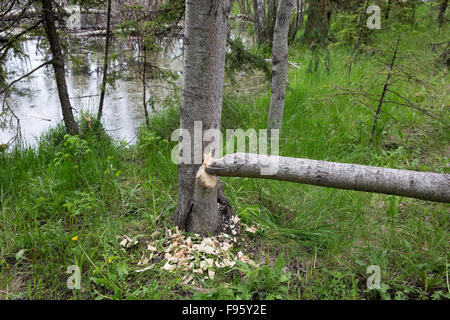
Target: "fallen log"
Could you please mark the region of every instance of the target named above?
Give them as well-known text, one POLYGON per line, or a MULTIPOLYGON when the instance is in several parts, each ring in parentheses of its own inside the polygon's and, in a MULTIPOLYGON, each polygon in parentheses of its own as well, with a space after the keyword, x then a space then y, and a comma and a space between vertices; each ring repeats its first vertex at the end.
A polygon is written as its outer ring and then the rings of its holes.
MULTIPOLYGON (((20 9, 18 10, 14 10, 9 13, 5 14, 2 18, 4 21, 16 19, 20 17, 21 18, 29 18, 34 17, 42 13, 38 10, 33 9, 35 8, 30 8, 26 10, 20 9)), ((85 15, 90 14, 105 14, 107 10, 101 9, 88 9, 90 10, 82 9, 78 9, 80 13, 85 15)), ((64 13, 69 16, 75 12, 76 8, 71 8, 70 6, 66 8, 64 8, 64 13)))
POLYGON ((101 37, 106 36, 107 31, 103 29, 99 30, 95 30, 85 31, 77 31, 71 32, 71 36, 76 37, 101 37))
POLYGON ((2 18, 3 21, 12 20, 19 18, 30 18, 35 16, 39 14, 39 11, 38 11, 33 8, 29 8, 25 10, 23 9, 12 10, 11 12, 5 14, 2 18))
POLYGON ((442 174, 430 172, 423 172, 385 168, 362 165, 331 162, 287 157, 240 153, 226 155, 222 158, 211 160, 205 167, 205 171, 212 175, 232 177, 238 177, 261 178, 295 182, 312 185, 342 189, 370 192, 402 196, 438 202, 450 203, 450 174, 442 174))

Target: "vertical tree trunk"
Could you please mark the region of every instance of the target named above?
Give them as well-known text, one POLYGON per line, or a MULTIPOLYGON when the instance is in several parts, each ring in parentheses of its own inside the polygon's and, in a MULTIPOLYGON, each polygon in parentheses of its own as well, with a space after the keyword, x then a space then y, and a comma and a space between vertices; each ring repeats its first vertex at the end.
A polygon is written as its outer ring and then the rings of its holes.
MULTIPOLYGON (((147 107, 146 88, 146 76, 147 56, 147 52, 145 43, 144 42, 142 46, 143 56, 143 69, 142 76, 143 96, 143 105, 145 117, 146 124, 149 129, 150 127, 150 123, 148 111, 147 107)), ((141 40, 144 41, 146 40, 141 40)))
POLYGON ((274 28, 275 28, 277 12, 278 0, 268 0, 267 10, 267 14, 265 15, 264 38, 265 41, 269 42, 271 49, 272 47, 273 38, 274 32, 274 28))
POLYGON ((103 70, 103 76, 101 90, 100 100, 98 112, 98 120, 100 120, 102 116, 103 110, 104 100, 106 92, 107 77, 108 67, 109 51, 110 43, 110 39, 111 35, 110 35, 111 13, 111 0, 108 0, 107 13, 107 28, 106 32, 105 49, 104 59, 103 70))
POLYGON ((390 12, 392 5, 392 0, 388 0, 388 1, 385 14, 385 19, 388 20, 390 12))
MULTIPOLYGON (((182 95, 180 115, 180 128, 187 131, 190 135, 192 143, 189 150, 181 150, 178 167, 178 207, 173 216, 173 223, 180 228, 195 232, 199 226, 189 221, 195 220, 197 204, 193 201, 196 175, 201 164, 205 147, 211 143, 213 139, 201 142, 201 145, 196 145, 194 134, 194 122, 200 121, 201 127, 201 134, 209 129, 216 129, 220 130, 224 73, 227 30, 227 21, 230 8, 229 0, 186 0, 185 27, 183 91, 182 95), (185 152, 190 152, 189 164, 182 160, 186 157, 185 152)), ((209 217, 203 217, 201 232, 207 230, 211 220, 215 220, 219 210, 214 210, 209 217)), ((217 209, 217 198, 213 206, 217 209)), ((216 153, 211 156, 218 156, 216 153)), ((208 229, 212 232, 216 231, 208 229)))
POLYGON ((54 69, 59 97, 64 121, 67 132, 72 135, 78 134, 78 127, 75 121, 68 93, 65 77, 65 68, 64 59, 60 45, 59 37, 57 33, 53 11, 52 0, 41 0, 46 34, 49 42, 53 58, 52 63, 54 69))
POLYGON ((303 27, 304 17, 304 6, 305 8, 304 0, 300 0, 300 5, 299 9, 300 19, 299 24, 301 29, 303 27))
POLYGON ((216 177, 205 172, 205 167, 211 159, 205 159, 204 165, 200 167, 196 174, 192 209, 187 220, 186 230, 189 231, 203 234, 212 233, 218 233, 221 229, 221 218, 218 207, 218 180, 216 177))
POLYGON ((291 12, 295 0, 281 0, 279 5, 273 41, 272 56, 273 65, 272 68, 272 85, 270 107, 268 118, 268 129, 281 129, 282 125, 285 97, 286 84, 288 68, 288 35, 291 12))
POLYGON ((448 4, 448 0, 442 0, 441 3, 438 18, 438 22, 440 27, 442 27, 445 21, 445 15, 448 4))
POLYGON ((302 1, 298 0, 296 2, 296 12, 295 19, 293 22, 293 26, 290 26, 289 29, 290 37, 289 35, 290 40, 290 44, 294 40, 300 25, 301 28, 300 20, 301 10, 301 2, 302 1))
POLYGON ((264 40, 263 41, 262 27, 263 23, 262 18, 262 7, 261 0, 253 0, 253 9, 254 13, 255 27, 257 34, 257 40, 258 44, 262 44, 264 40))

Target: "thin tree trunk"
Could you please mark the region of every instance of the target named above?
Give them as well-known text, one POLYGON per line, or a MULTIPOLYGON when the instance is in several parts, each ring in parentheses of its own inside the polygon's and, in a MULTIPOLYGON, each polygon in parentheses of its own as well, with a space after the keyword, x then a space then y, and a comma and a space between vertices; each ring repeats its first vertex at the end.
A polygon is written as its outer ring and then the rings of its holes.
POLYGON ((227 155, 223 158, 211 160, 204 169, 210 175, 233 177, 242 177, 270 179, 295 182, 312 185, 343 189, 395 195, 439 202, 450 203, 450 174, 441 174, 429 172, 421 172, 360 165, 275 156, 261 156, 257 154, 236 153, 227 155), (263 174, 262 168, 274 168, 272 175, 263 174))
POLYGON ((279 5, 273 41, 272 56, 273 67, 272 68, 272 85, 270 107, 268 118, 268 129, 281 129, 282 125, 284 108, 286 84, 288 68, 288 33, 292 8, 294 4, 294 0, 281 0, 279 5))
MULTIPOLYGON (((200 132, 196 131, 196 134, 201 134, 210 128, 220 130, 225 59, 225 54, 227 31, 227 21, 230 8, 229 0, 186 0, 185 23, 185 41, 183 87, 180 114, 180 129, 189 132, 192 141, 195 141, 194 128, 194 122, 200 125, 200 132)), ((215 138, 203 141, 200 146, 193 142, 187 150, 180 150, 178 169, 178 207, 173 216, 173 223, 180 228, 195 232, 199 225, 192 221, 199 221, 196 217, 200 204, 194 201, 194 194, 196 174, 202 162, 204 150, 215 138), (183 157, 191 160, 183 162, 183 157), (185 152, 191 153, 187 158, 185 152)), ((216 209, 201 221, 202 227, 199 232, 209 231, 215 233, 214 226, 218 212, 216 198, 215 205, 216 209)), ((218 156, 216 153, 211 156, 218 156)))
POLYGON ((52 0, 41 0, 46 34, 49 42, 53 58, 52 63, 54 69, 59 97, 64 121, 67 132, 72 135, 75 135, 79 133, 78 126, 74 118, 67 88, 65 77, 65 66, 64 59, 60 45, 59 37, 57 33, 53 11, 52 0))
POLYGON ((438 22, 440 27, 442 27, 445 21, 445 15, 447 8, 448 4, 448 0, 442 0, 441 3, 438 18, 438 22))
POLYGON ((388 0, 388 1, 385 14, 385 19, 388 20, 389 18, 390 11, 392 6, 392 0, 388 0))
POLYGON ((263 23, 262 16, 262 7, 261 0, 253 0, 253 1, 254 21, 257 34, 257 40, 258 44, 262 44, 264 40, 263 41, 262 27, 263 23))
POLYGON ((290 28, 290 30, 289 30, 291 34, 289 38, 290 38, 290 42, 291 44, 293 40, 294 41, 296 35, 300 25, 300 14, 301 2, 300 0, 296 0, 296 14, 295 19, 293 25, 295 26, 291 27, 290 28), (291 29, 292 28, 292 31, 291 29))
POLYGON ((102 116, 103 110, 104 100, 106 92, 107 79, 108 67, 109 61, 108 63, 109 55, 110 40, 111 34, 110 35, 111 13, 111 0, 108 0, 107 15, 107 27, 106 32, 105 49, 103 69, 103 76, 101 90, 100 100, 97 119, 100 120, 102 116))
POLYGON ((143 44, 143 70, 142 78, 143 92, 143 105, 145 116, 146 124, 149 129, 150 127, 150 123, 147 106, 146 89, 146 73, 147 57, 147 53, 145 44, 143 44))
POLYGON ((300 10, 299 8, 300 19, 299 24, 301 29, 303 27, 304 17, 304 6, 305 8, 304 0, 300 0, 300 10))
POLYGON ((274 28, 275 28, 277 12, 278 0, 268 0, 268 7, 266 19, 265 34, 265 40, 269 42, 270 46, 271 49, 273 44, 274 28))
POLYGON ((400 37, 398 37, 396 44, 395 50, 389 68, 386 80, 384 84, 382 93, 380 97, 379 103, 374 117, 374 121, 372 129, 370 141, 372 142, 374 137, 377 123, 379 115, 380 112, 384 101, 385 96, 389 86, 389 82, 392 74, 392 69, 393 69, 398 50, 398 46, 400 41, 400 37))

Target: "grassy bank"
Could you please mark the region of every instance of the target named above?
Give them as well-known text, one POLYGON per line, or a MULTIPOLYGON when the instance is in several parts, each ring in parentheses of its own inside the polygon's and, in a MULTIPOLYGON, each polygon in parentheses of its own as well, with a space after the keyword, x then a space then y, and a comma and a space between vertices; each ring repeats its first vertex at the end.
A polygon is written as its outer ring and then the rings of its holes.
MULTIPOLYGON (((169 160, 174 143, 169 141, 171 133, 178 125, 176 106, 152 118, 152 130, 142 129, 137 144, 132 146, 112 141, 98 124, 78 137, 66 137, 61 127, 46 133, 36 148, 20 148, 0 155, 0 299, 182 299, 186 298, 259 299, 272 298, 295 299, 450 299, 449 274, 449 205, 398 197, 324 188, 277 181, 231 178, 223 179, 225 192, 236 214, 247 224, 257 224, 257 234, 242 233, 238 248, 262 265, 257 268, 240 264, 233 268, 218 271, 215 279, 202 281, 200 285, 183 285, 183 272, 168 272, 159 268, 165 261, 158 262, 157 267, 142 273, 135 273, 146 239, 159 230, 161 242, 176 206, 177 186, 177 167, 169 160), (69 290, 66 285, 67 269, 71 264, 81 267, 82 290, 69 290), (367 270, 369 265, 378 265, 381 271, 381 290, 367 290, 367 270), (136 246, 126 249, 119 244, 124 234, 139 241, 136 246)), ((437 62, 439 54, 426 44, 444 40, 445 30, 430 29, 430 21, 419 16, 415 31, 402 33, 399 63, 414 69, 423 81, 400 80, 394 88, 421 106, 429 106, 434 119, 415 109, 385 103, 374 141, 369 141, 376 102, 370 102, 372 109, 352 95, 341 95, 343 88, 362 88, 379 96, 386 74, 379 62, 389 60, 389 47, 399 30, 384 31, 375 36, 380 50, 361 55, 354 64, 351 79, 347 81, 347 66, 351 53, 347 47, 329 49, 330 71, 321 63, 316 73, 306 72, 311 54, 299 44, 291 48, 290 59, 300 67, 290 70, 280 151, 281 155, 425 171, 449 173, 448 76, 437 62)), ((223 128, 265 128, 270 97, 266 91, 257 96, 234 95, 234 87, 226 90, 223 109, 223 128)), ((391 95, 389 99, 401 102, 401 98, 391 95)))

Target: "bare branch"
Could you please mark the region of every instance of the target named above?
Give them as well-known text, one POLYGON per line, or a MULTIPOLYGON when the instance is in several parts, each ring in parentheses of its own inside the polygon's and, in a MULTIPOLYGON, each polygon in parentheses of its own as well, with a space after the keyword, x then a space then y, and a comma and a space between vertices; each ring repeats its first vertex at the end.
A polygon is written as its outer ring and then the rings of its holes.
POLYGON ((6 92, 16 83, 31 75, 32 74, 43 67, 52 63, 53 63, 53 60, 50 60, 40 65, 26 74, 17 79, 13 81, 2 90, 1 89, 0 94, 4 94, 6 92))

